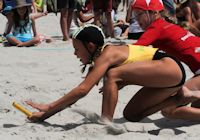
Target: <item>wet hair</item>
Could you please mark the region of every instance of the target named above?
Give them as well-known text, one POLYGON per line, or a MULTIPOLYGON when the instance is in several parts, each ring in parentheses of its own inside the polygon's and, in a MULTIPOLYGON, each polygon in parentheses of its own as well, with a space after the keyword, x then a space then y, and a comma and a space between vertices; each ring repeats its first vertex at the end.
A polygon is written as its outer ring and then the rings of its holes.
MULTIPOLYGON (((89 24, 87 25, 85 25, 78 28, 73 34, 72 38, 79 40, 83 43, 83 45, 90 55, 89 63, 88 64, 92 65, 92 63, 96 57, 98 57, 100 55, 102 48, 104 44, 104 40, 105 36, 102 30, 102 29, 95 25, 89 24), (92 52, 87 48, 87 44, 91 42, 96 46, 96 50, 93 52, 92 52)), ((83 67, 82 72, 84 72, 87 65, 87 64, 83 67)))
POLYGON ((73 34, 73 38, 76 39, 77 39, 83 42, 89 42, 87 43, 91 42, 98 46, 103 46, 104 44, 104 40, 105 36, 102 30, 98 26, 90 24, 86 25, 85 25, 78 28, 73 34))

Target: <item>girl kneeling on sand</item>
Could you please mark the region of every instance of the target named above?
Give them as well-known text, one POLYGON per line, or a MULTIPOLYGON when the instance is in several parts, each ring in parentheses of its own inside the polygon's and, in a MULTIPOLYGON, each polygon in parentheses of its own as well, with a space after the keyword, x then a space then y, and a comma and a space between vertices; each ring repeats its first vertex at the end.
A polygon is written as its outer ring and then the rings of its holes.
MULTIPOLYGON (((168 22, 162 19, 160 13, 164 8, 161 0, 133 0, 132 4, 132 8, 135 13, 137 20, 141 27, 145 30, 144 34, 140 37, 134 45, 142 45, 146 46, 151 45, 156 48, 158 48, 164 51, 169 54, 174 56, 188 65, 188 66, 194 74, 194 77, 190 78, 185 84, 185 88, 182 88, 178 93, 179 103, 174 105, 170 100, 164 103, 168 104, 171 102, 171 107, 162 110, 163 115, 170 118, 182 119, 191 120, 200 120, 200 91, 199 93, 200 87, 200 38, 194 35, 188 31, 174 24, 168 22), (192 107, 184 106, 192 101, 192 107)), ((124 73, 127 71, 123 71, 124 73)))
MULTIPOLYGON (((119 46, 110 45, 104 46, 104 35, 102 31, 99 27, 92 25, 85 25, 87 26, 80 27, 78 31, 74 33, 73 38, 73 45, 75 50, 74 54, 79 58, 81 62, 85 65, 93 63, 94 64, 92 68, 88 73, 84 80, 80 84, 65 95, 59 99, 51 103, 47 104, 39 104, 28 101, 26 103, 39 110, 39 112, 33 112, 32 116, 28 118, 33 121, 42 121, 50 117, 60 111, 66 108, 88 94, 91 89, 98 83, 101 78, 104 78, 102 113, 101 117, 112 121, 114 112, 117 103, 118 95, 118 89, 120 89, 120 85, 140 85, 145 87, 137 93, 133 98, 136 98, 135 102, 140 104, 142 106, 131 106, 133 99, 127 104, 126 110, 131 108, 131 112, 135 112, 137 116, 141 116, 144 117, 146 113, 146 110, 150 109, 160 104, 165 100, 169 98, 176 93, 180 86, 184 83, 185 79, 185 72, 181 63, 174 58, 166 54, 159 51, 155 48, 146 47, 135 45, 117 45, 119 46), (122 75, 123 81, 119 78, 115 80, 114 76, 123 69, 127 69, 127 72, 122 75)), ((153 113, 159 110, 155 110, 151 113, 153 113)))

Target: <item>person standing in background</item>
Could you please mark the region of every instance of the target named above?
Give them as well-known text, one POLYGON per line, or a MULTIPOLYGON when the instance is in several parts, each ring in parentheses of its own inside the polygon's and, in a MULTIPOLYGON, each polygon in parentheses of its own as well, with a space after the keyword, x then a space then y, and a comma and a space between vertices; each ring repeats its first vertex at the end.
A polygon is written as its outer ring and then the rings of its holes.
POLYGON ((69 32, 72 20, 73 14, 75 8, 76 2, 76 0, 57 0, 57 4, 58 8, 59 9, 61 14, 60 21, 60 25, 63 36, 63 41, 66 41, 70 39, 69 32))
POLYGON ((94 24, 98 26, 100 26, 100 14, 101 16, 104 12, 107 20, 107 25, 109 26, 107 26, 109 34, 109 36, 114 37, 114 27, 112 19, 112 17, 111 13, 113 8, 112 7, 112 0, 92 0, 93 7, 94 13, 94 24))

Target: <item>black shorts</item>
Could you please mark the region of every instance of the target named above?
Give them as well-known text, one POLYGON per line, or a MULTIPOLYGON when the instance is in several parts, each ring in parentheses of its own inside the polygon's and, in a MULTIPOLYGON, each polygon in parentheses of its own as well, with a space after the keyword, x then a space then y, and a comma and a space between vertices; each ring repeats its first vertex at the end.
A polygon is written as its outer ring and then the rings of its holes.
POLYGON ((76 0, 57 0, 57 7, 59 10, 64 8, 65 9, 75 9, 76 4, 76 0))
POLYGON ((93 8, 94 12, 96 12, 100 10, 102 10, 102 12, 111 12, 113 7, 112 6, 112 0, 93 0, 93 8))
POLYGON ((132 39, 136 40, 139 39, 144 32, 139 32, 137 33, 128 33, 128 39, 132 39))
POLYGON ((176 58, 167 54, 168 53, 161 52, 163 51, 158 50, 157 52, 156 50, 155 56, 154 54, 153 60, 159 60, 165 57, 168 57, 172 59, 177 63, 180 68, 182 72, 182 79, 179 84, 175 85, 176 86, 169 87, 167 88, 172 88, 181 86, 185 83, 186 77, 185 69, 184 68, 180 61, 176 58))

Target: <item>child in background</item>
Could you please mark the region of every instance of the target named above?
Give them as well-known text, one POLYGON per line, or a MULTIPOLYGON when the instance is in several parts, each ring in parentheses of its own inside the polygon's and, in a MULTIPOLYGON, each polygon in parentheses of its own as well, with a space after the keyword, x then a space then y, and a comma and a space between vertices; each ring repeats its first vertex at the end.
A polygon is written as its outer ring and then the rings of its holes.
MULTIPOLYGON (((126 30, 122 30, 121 25, 125 23, 120 22, 122 21, 120 20, 119 22, 118 17, 118 7, 120 3, 121 2, 117 0, 113 0, 112 2, 112 6, 111 17, 113 29, 113 35, 115 36, 111 36, 115 38, 120 38, 122 34, 123 33, 121 32, 126 30)), ((110 31, 111 27, 110 29, 109 24, 110 24, 107 16, 108 16, 107 14, 109 13, 105 12, 102 12, 100 9, 99 13, 101 11, 102 13, 100 15, 100 21, 99 19, 100 24, 99 27, 101 27, 103 31, 107 38, 108 37, 110 36, 110 31)))
POLYGON ((63 41, 67 41, 70 40, 69 32, 70 30, 72 20, 74 12, 74 11, 76 4, 76 0, 57 0, 57 7, 60 11, 61 14, 60 19, 60 25, 63 36, 63 41))
POLYGON ((176 6, 174 0, 162 0, 163 4, 165 8, 165 9, 162 14, 167 18, 173 22, 176 23, 176 6))
POLYGON ((140 26, 138 23, 137 19, 136 18, 133 10, 132 9, 131 5, 129 3, 129 6, 127 10, 126 18, 126 22, 128 22, 130 24, 128 30, 128 39, 130 39, 137 40, 144 32, 144 31, 140 26))
POLYGON ((47 15, 48 13, 47 9, 45 9, 46 2, 45 4, 46 0, 32 0, 34 1, 30 0, 28 1, 32 2, 32 9, 31 16, 35 18, 33 19, 36 19, 47 15))
POLYGON ((34 0, 32 1, 33 9, 33 13, 42 12, 44 11, 44 0, 34 0))
POLYGON ((87 24, 88 22, 91 23, 94 21, 91 19, 94 19, 94 15, 95 14, 91 13, 90 9, 87 8, 87 5, 91 3, 88 3, 91 1, 89 0, 77 0, 75 8, 73 17, 69 33, 70 37, 72 37, 73 32, 79 27, 84 24, 87 24))
POLYGON ((117 20, 116 24, 115 22, 114 25, 114 34, 115 38, 120 38, 118 39, 122 38, 123 39, 128 38, 128 34, 129 26, 124 20, 119 20, 121 19, 117 20))
MULTIPOLYGON (((179 88, 184 82, 185 74, 183 67, 180 62, 164 53, 158 51, 154 48, 140 46, 128 45, 121 45, 117 46, 111 45, 104 46, 104 35, 101 29, 94 25, 86 25, 79 28, 73 35, 73 46, 75 50, 74 54, 84 64, 83 71, 87 65, 94 63, 84 80, 76 87, 68 93, 56 101, 49 104, 39 104, 28 101, 26 102, 34 108, 39 110, 39 112, 33 112, 33 114, 28 118, 33 121, 42 121, 50 117, 60 111, 63 110, 76 102, 88 94, 91 89, 98 83, 101 78, 104 78, 104 82, 102 112, 102 121, 108 120, 112 121, 118 98, 118 91, 121 87, 118 85, 139 85, 144 86, 131 100, 125 108, 125 117, 131 120, 135 119, 127 116, 128 112, 133 112, 146 118, 146 110, 162 103, 166 99, 171 98, 171 95, 174 95, 179 88), (124 69, 128 70, 130 72, 124 73, 120 79, 110 79, 110 76, 114 76, 124 69), (137 105, 132 106, 133 102, 137 105), (120 81, 122 77, 123 81, 120 81)), ((155 110, 150 113, 154 113, 159 110, 155 110)))
POLYGON ((6 37, 9 43, 18 47, 28 46, 32 46, 37 44, 40 42, 40 38, 37 35, 35 23, 34 17, 31 17, 30 15, 32 3, 29 3, 25 0, 16 0, 16 5, 13 9, 13 29, 12 33, 8 34, 6 37), (32 33, 33 31, 33 35, 32 33))
POLYGON ((92 0, 94 15, 94 24, 100 27, 101 25, 100 21, 101 23, 100 17, 104 15, 106 20, 106 25, 107 23, 106 28, 107 28, 106 31, 108 32, 108 36, 113 37, 114 37, 114 29, 113 22, 112 17, 113 19, 112 15, 113 7, 112 0, 92 0))
POLYGON ((7 21, 4 33, 3 34, 4 38, 8 33, 10 33, 11 30, 13 25, 13 15, 12 8, 15 7, 15 1, 13 0, 3 0, 3 8, 2 13, 7 19, 7 21))

